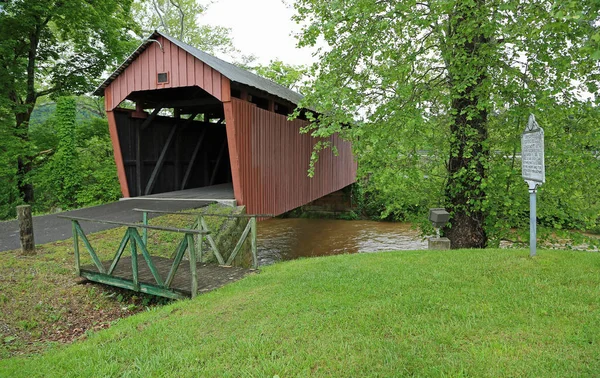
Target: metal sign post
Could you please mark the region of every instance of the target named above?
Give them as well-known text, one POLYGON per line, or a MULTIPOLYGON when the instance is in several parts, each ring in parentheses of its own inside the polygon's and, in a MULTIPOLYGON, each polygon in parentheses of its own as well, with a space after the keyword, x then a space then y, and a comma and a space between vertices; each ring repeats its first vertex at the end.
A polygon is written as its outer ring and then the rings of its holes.
POLYGON ((536 220, 536 200, 537 188, 545 182, 544 144, 544 131, 537 123, 533 114, 531 114, 526 128, 521 137, 522 176, 528 184, 530 196, 530 257, 536 256, 536 243, 537 239, 536 220))

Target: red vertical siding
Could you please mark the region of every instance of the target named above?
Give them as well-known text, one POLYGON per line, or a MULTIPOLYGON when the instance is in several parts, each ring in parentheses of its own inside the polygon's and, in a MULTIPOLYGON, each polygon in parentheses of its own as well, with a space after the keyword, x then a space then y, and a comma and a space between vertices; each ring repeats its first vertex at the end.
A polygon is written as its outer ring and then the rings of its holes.
POLYGON ((225 94, 223 90, 223 78, 221 74, 162 37, 157 38, 162 44, 165 52, 161 51, 157 43, 152 43, 105 89, 105 93, 111 93, 111 101, 107 105, 107 111, 113 110, 132 92, 137 91, 197 85, 218 99, 224 101, 228 101, 229 93, 225 94), (165 84, 157 84, 157 76, 158 72, 169 72, 169 82, 165 84))
POLYGON ((140 59, 141 75, 141 88, 142 90, 146 90, 150 88, 149 81, 149 67, 148 54, 145 54, 138 59, 140 59))
POLYGON ((187 87, 188 86, 195 85, 195 74, 194 72, 195 58, 189 54, 185 54, 185 52, 184 53, 187 62, 186 65, 187 70, 187 74, 185 78, 187 87))
POLYGON ((238 133, 241 132, 242 124, 234 115, 232 102, 224 103, 224 112, 226 120, 226 127, 228 147, 230 158, 230 165, 235 197, 237 201, 241 204, 245 202, 244 192, 241 188, 240 173, 240 166, 239 157, 243 149, 240 145, 240 138, 238 138, 238 133))
POLYGON ((336 134, 328 139, 338 148, 339 156, 333 156, 330 150, 323 151, 317 164, 314 178, 307 177, 310 155, 316 140, 308 135, 299 133, 300 128, 308 123, 300 120, 288 121, 287 117, 258 108, 253 104, 234 98, 225 104, 225 109, 232 173, 236 198, 240 204, 246 205, 248 213, 262 213, 281 214, 342 188, 354 182, 356 175, 356 164, 353 160, 350 142, 341 140, 336 134))
POLYGON ((172 55, 171 48, 177 48, 167 41, 163 39, 163 44, 164 54, 159 50, 155 53, 159 60, 162 61, 162 67, 163 71, 158 72, 168 72, 169 79, 167 83, 161 84, 157 84, 157 88, 170 88, 172 87, 171 83, 173 82, 173 70, 171 64, 172 55))
MULTIPOLYGON (((124 198, 129 198, 130 196, 124 165, 120 143, 117 131, 115 117, 113 111, 107 111, 107 116, 109 128, 109 131, 113 147, 114 157, 117 169, 118 177, 122 194, 124 198)), ((106 101, 110 100, 107 97, 105 100, 106 101)))

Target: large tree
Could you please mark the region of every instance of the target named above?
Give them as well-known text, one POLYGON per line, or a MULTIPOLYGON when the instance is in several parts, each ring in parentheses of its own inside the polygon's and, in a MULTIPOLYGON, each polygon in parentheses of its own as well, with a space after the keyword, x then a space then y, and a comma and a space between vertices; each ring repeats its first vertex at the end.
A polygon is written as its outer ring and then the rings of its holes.
POLYGON ((305 76, 307 73, 307 69, 304 65, 285 64, 282 60, 276 59, 271 61, 266 65, 259 64, 250 66, 245 68, 249 69, 259 75, 275 82, 290 89, 300 92, 305 76))
MULTIPOLYGON (((597 129, 598 115, 590 106, 589 94, 598 91, 598 62, 589 57, 597 51, 591 36, 598 36, 597 0, 567 2, 547 0, 432 0, 420 1, 336 0, 325 2, 318 0, 298 0, 295 4, 297 21, 304 25, 298 39, 300 46, 321 45, 320 61, 314 68, 315 79, 303 105, 316 109, 321 116, 312 126, 314 136, 326 136, 339 131, 353 140, 361 171, 393 203, 395 197, 404 197, 415 206, 444 205, 452 214, 450 225, 445 230, 454 248, 487 246, 489 226, 500 215, 493 192, 502 188, 504 202, 510 203, 513 184, 518 176, 518 166, 515 162, 518 142, 529 112, 534 112, 552 131, 550 135, 564 133, 564 121, 586 119, 588 123, 581 123, 580 130, 597 129), (344 125, 355 124, 358 118, 363 122, 349 129, 344 125), (499 178, 506 172, 506 183, 499 178)), ((596 167, 593 152, 599 138, 592 137, 590 145, 581 147, 582 159, 596 167)))
POLYGON ((0 82, 0 96, 12 115, 13 121, 0 126, 10 129, 9 134, 18 138, 21 142, 15 163, 18 167, 18 189, 23 200, 30 203, 33 199, 33 187, 27 175, 32 170, 28 132, 28 124, 36 102, 41 96, 88 92, 96 84, 108 67, 114 67, 132 47, 132 38, 129 33, 133 26, 130 16, 131 0, 8 0, 0 3, 0 82))
POLYGON ((145 37, 156 29, 160 30, 182 41, 211 54, 220 53, 229 53, 235 51, 231 38, 229 29, 224 27, 201 24, 198 19, 205 13, 208 7, 209 3, 195 0, 136 0, 133 5, 134 17, 140 24, 145 37))

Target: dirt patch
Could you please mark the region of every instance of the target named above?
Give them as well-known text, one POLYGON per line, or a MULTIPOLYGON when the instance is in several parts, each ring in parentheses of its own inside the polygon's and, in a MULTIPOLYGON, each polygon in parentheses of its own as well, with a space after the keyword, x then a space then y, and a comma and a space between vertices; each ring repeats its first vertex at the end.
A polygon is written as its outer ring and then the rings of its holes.
MULTIPOLYGON (((88 332, 109 328, 112 322, 145 310, 151 307, 168 303, 168 300, 88 282, 76 284, 75 276, 65 277, 64 286, 48 285, 48 292, 60 293, 60 295, 48 295, 33 291, 22 291, 0 305, 2 320, 0 324, 0 358, 7 358, 17 355, 24 355, 41 352, 51 345, 57 343, 67 343, 84 338, 88 332)), ((0 279, 0 285, 4 285, 4 281, 0 279)))

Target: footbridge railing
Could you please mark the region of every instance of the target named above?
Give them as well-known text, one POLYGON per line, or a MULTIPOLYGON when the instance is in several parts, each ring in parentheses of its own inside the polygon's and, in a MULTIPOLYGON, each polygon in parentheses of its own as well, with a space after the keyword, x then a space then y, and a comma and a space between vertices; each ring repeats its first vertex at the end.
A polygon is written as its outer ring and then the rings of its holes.
MULTIPOLYGON (((148 226, 148 214, 153 213, 157 214, 184 215, 196 217, 194 223, 190 228, 198 230, 197 237, 195 241, 197 250, 202 250, 202 238, 205 237, 219 264, 223 266, 231 266, 235 258, 238 254, 247 238, 250 237, 252 258, 252 268, 258 269, 257 246, 257 218, 262 219, 274 217, 270 214, 222 214, 193 211, 185 212, 187 211, 174 212, 158 210, 140 209, 137 208, 132 211, 137 211, 142 213, 142 221, 144 225, 148 226), (215 230, 210 230, 204 217, 209 217, 236 218, 249 218, 248 222, 236 244, 226 260, 223 255, 223 251, 220 250, 212 235, 215 234, 215 230)), ((147 244, 147 230, 152 228, 148 227, 143 229, 142 234, 142 240, 147 244)))
POLYGON ((187 287, 191 297, 195 297, 198 290, 197 263, 197 256, 202 254, 202 244, 194 242, 194 236, 208 236, 210 232, 203 229, 187 229, 155 226, 147 225, 147 214, 143 224, 118 222, 66 216, 58 217, 70 220, 72 224, 72 228, 76 269, 78 275, 92 281, 154 295, 177 299, 187 297, 187 287), (81 227, 80 222, 93 222, 128 227, 112 260, 107 262, 102 262, 81 227), (147 233, 148 229, 172 232, 183 234, 172 259, 160 258, 152 258, 148 250, 147 233), (190 283, 174 287, 173 281, 187 250, 188 254, 190 283), (81 266, 79 242, 80 240, 90 255, 93 265, 87 266, 81 266), (119 264, 128 245, 131 256, 131 271, 124 271, 123 264, 119 264), (147 265, 141 267, 138 263, 138 252, 147 265), (142 274, 146 277, 140 277, 140 268, 143 268, 142 274), (137 231, 142 228, 142 235, 137 231), (115 274, 118 267, 119 275, 115 274))

